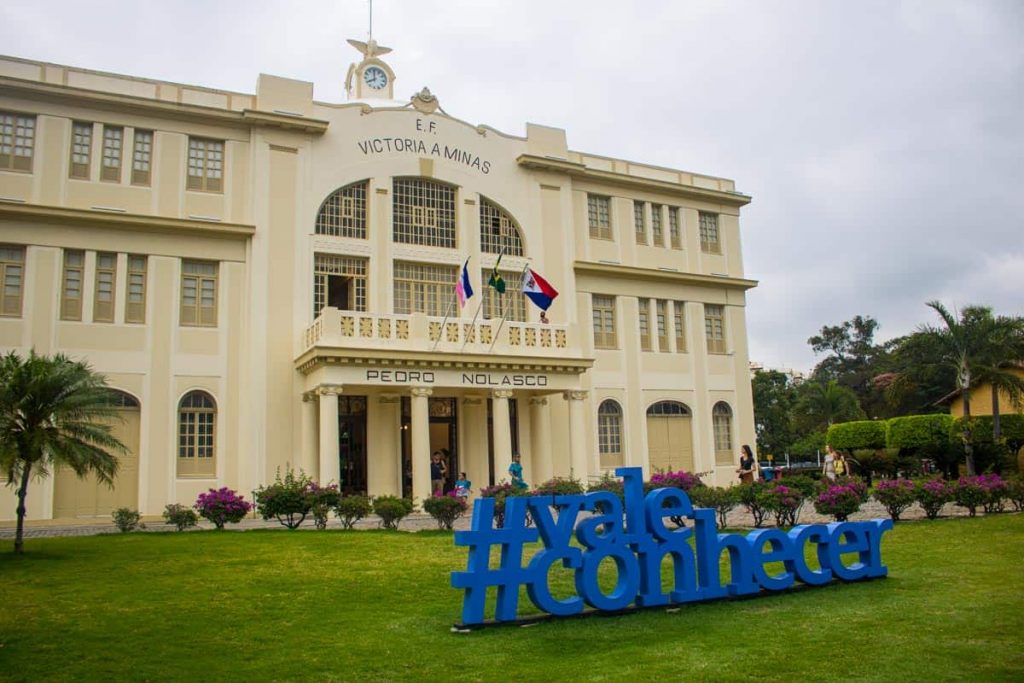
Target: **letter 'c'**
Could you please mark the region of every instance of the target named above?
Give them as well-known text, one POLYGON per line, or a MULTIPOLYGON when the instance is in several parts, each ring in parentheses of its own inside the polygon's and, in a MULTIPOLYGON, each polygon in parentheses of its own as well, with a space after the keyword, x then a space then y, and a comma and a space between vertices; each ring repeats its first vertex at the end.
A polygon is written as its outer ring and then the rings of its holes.
POLYGON ((605 611, 614 611, 624 609, 635 599, 639 586, 639 567, 636 556, 627 545, 605 545, 588 551, 583 557, 582 566, 576 573, 576 589, 586 602, 594 608, 605 611), (602 561, 609 557, 616 562, 618 578, 614 588, 608 595, 602 592, 598 580, 598 570, 602 561))
POLYGON ((566 568, 578 569, 582 563, 582 554, 580 548, 568 547, 554 549, 546 549, 539 552, 533 557, 528 566, 528 572, 529 576, 527 586, 528 596, 537 607, 544 611, 557 616, 568 616, 581 612, 583 608, 583 600, 577 596, 571 597, 564 600, 557 600, 552 596, 548 582, 548 573, 552 564, 558 560, 562 560, 566 568))

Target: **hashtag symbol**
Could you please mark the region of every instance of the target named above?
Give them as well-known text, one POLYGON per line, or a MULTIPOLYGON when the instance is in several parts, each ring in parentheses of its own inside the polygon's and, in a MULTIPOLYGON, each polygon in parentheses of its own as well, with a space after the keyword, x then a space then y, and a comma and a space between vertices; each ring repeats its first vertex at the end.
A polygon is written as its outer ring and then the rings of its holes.
POLYGON ((537 540, 539 531, 526 525, 527 497, 510 497, 505 500, 506 507, 503 528, 494 528, 495 499, 481 498, 475 501, 470 531, 455 532, 455 545, 469 547, 466 572, 451 572, 451 586, 465 591, 463 605, 462 622, 465 626, 483 623, 487 591, 491 587, 497 587, 495 621, 510 621, 516 618, 520 586, 529 583, 529 573, 522 566, 523 545, 537 540), (500 562, 497 569, 490 569, 491 549, 500 545, 500 562))

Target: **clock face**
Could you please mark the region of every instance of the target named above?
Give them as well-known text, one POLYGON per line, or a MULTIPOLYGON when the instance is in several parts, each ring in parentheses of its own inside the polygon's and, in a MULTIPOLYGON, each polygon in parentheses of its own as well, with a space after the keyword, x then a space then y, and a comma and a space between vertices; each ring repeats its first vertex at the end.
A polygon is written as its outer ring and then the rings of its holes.
POLYGON ((365 83, 371 88, 375 90, 383 89, 388 84, 388 77, 385 71, 379 67, 375 66, 371 66, 364 70, 363 78, 365 83))

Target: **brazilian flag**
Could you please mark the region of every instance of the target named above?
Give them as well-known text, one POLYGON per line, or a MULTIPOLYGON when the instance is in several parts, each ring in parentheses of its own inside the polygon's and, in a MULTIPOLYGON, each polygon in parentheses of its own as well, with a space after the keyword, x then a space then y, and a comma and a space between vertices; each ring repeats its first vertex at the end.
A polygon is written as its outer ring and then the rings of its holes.
POLYGON ((498 271, 498 267, 500 263, 503 252, 498 255, 499 256, 490 276, 488 283, 489 286, 494 288, 499 294, 504 294, 506 290, 506 283, 498 271))

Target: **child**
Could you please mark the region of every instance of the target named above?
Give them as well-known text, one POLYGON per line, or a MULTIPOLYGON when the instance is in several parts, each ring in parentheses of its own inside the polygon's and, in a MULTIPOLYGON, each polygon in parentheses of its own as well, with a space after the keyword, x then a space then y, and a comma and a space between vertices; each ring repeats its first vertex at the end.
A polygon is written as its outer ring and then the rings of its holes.
POLYGON ((468 498, 471 486, 471 481, 468 480, 465 472, 460 472, 460 478, 455 483, 455 496, 462 498, 468 498))

